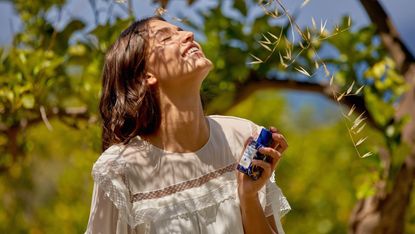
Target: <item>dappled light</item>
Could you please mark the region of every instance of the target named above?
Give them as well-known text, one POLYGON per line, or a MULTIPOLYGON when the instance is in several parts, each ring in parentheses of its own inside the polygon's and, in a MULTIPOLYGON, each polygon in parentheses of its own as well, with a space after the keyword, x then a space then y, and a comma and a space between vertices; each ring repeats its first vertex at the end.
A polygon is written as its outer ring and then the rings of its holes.
MULTIPOLYGON (((356 22, 354 17, 339 15, 336 22, 327 21, 316 12, 306 22, 299 16, 314 4, 313 0, 296 1, 214 1, 208 4, 201 1, 122 1, 31 1, 18 0, 1 2, 14 10, 12 14, 20 20, 19 30, 10 31, 11 43, 0 47, 0 208, 0 233, 84 233, 87 227, 94 181, 102 173, 109 174, 131 193, 113 196, 125 196, 129 205, 147 207, 141 214, 127 214, 133 222, 157 217, 161 220, 159 230, 173 233, 188 228, 185 221, 171 228, 167 219, 174 216, 184 220, 203 219, 207 230, 220 219, 227 219, 236 224, 242 217, 232 212, 240 207, 222 208, 216 201, 237 198, 228 192, 236 182, 233 171, 240 158, 245 134, 241 129, 230 133, 212 117, 209 121, 210 139, 195 152, 183 152, 179 157, 166 149, 166 145, 151 144, 146 137, 133 136, 126 147, 119 151, 118 144, 112 146, 102 155, 102 121, 98 104, 102 95, 102 74, 106 53, 122 31, 137 19, 154 14, 163 16, 167 21, 151 20, 145 33, 133 38, 147 43, 145 83, 156 88, 165 102, 163 108, 168 111, 179 98, 184 105, 178 108, 185 113, 194 101, 186 99, 195 87, 201 86, 200 93, 191 93, 202 99, 204 111, 206 116, 227 115, 243 118, 265 127, 275 126, 286 138, 289 146, 276 167, 275 180, 290 204, 291 210, 281 221, 286 233, 351 233, 355 234, 388 233, 415 233, 415 94, 415 58, 408 45, 413 41, 403 40, 391 19, 395 16, 383 6, 383 1, 360 0, 361 11, 368 16, 369 23, 356 22), (213 190, 211 194, 203 194, 189 207, 193 194, 179 193, 191 188, 196 190, 202 184, 213 190), (91 12, 85 18, 72 16, 70 11, 71 3, 91 12), (164 197, 165 206, 156 208, 151 199, 164 197), (211 220, 207 214, 221 214, 211 220), (199 216, 189 215, 198 208, 199 216), (181 196, 168 196, 175 192, 181 196)), ((135 54, 125 40, 117 45, 128 53, 135 54)), ((124 87, 127 95, 139 98, 132 88, 124 87)), ((173 116, 162 116, 161 124, 167 125, 173 116)), ((95 217, 103 217, 105 210, 98 210, 95 217)))

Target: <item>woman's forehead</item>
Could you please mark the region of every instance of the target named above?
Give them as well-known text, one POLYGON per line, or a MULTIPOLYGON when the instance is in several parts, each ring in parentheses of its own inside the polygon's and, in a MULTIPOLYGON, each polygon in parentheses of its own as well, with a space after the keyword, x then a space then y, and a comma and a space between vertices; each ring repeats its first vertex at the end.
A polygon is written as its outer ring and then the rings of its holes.
POLYGON ((165 21, 159 20, 151 20, 148 24, 148 28, 150 36, 155 36, 158 32, 162 31, 178 29, 178 27, 172 24, 165 21))

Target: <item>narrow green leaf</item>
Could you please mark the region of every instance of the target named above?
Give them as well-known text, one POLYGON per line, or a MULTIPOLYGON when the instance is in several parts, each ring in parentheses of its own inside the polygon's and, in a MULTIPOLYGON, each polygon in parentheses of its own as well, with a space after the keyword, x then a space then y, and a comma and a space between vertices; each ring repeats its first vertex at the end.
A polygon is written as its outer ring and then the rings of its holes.
POLYGON ((263 33, 262 35, 265 39, 266 40, 262 42, 265 42, 265 44, 272 44, 272 43, 263 33))
POLYGON ((325 20, 324 25, 321 19, 320 26, 320 34, 323 34, 324 31, 327 23, 327 20, 325 20))
POLYGON ((350 116, 353 112, 355 109, 355 105, 353 104, 352 108, 350 110, 347 115, 348 116, 350 116))
POLYGON ((370 156, 374 154, 372 152, 368 152, 361 157, 361 158, 365 158, 370 156))
POLYGON ((331 87, 332 85, 334 80, 334 76, 332 75, 330 79, 330 83, 329 83, 331 87))
POLYGON ((173 17, 171 18, 175 21, 181 22, 184 22, 184 19, 177 17, 173 17))
POLYGON ((344 97, 345 93, 342 93, 341 95, 337 97, 337 101, 339 101, 344 97))
POLYGON ((280 14, 278 8, 276 7, 273 13, 273 17, 276 18, 278 18, 280 14))
POLYGON ((283 56, 282 57, 281 53, 279 53, 280 63, 284 66, 282 67, 287 67, 287 65, 284 61, 283 56))
POLYGON ((316 23, 314 17, 311 18, 312 22, 312 25, 314 30, 318 29, 317 28, 316 23))
POLYGON ((367 137, 361 139, 356 143, 356 147, 357 146, 363 143, 367 138, 367 137))
POLYGON ((311 40, 311 34, 309 28, 308 30, 308 26, 306 30, 307 34, 307 39, 310 40, 311 40))
POLYGON ((300 67, 294 67, 295 69, 296 70, 305 75, 309 77, 311 76, 303 67, 299 66, 300 67))
POLYGON ((363 130, 366 125, 366 123, 364 123, 356 132, 355 134, 357 134, 361 132, 363 130))
POLYGON ((269 32, 267 32, 268 34, 276 40, 279 40, 279 38, 275 35, 269 32))
POLYGON ((335 30, 337 33, 340 29, 339 25, 337 23, 335 26, 335 30))
POLYGON ((301 41, 300 40, 299 44, 302 49, 305 49, 305 47, 301 41))
POLYGON ((291 60, 292 57, 291 50, 290 48, 286 48, 286 55, 282 56, 286 59, 289 60, 291 60))
MULTIPOLYGON (((165 15, 164 14, 168 11, 162 7, 160 7, 156 9, 155 14, 159 16, 165 15)), ((122 0, 120 1, 124 1, 126 0, 122 0)))
POLYGON ((301 8, 302 8, 308 4, 310 0, 304 0, 302 4, 301 3, 301 8))
POLYGON ((351 130, 355 129, 356 127, 360 125, 361 122, 362 124, 362 120, 363 121, 367 118, 360 118, 360 115, 354 122, 353 126, 352 126, 351 130))
POLYGON ((27 109, 31 109, 33 108, 35 103, 35 99, 33 95, 31 94, 25 94, 24 96, 23 94, 22 101, 23 107, 27 109))
POLYGON ((259 41, 259 44, 266 49, 271 52, 272 52, 271 48, 265 44, 264 45, 263 41, 259 41))
POLYGON ((297 32, 299 35, 303 35, 303 33, 298 27, 294 27, 297 32))
POLYGON ((354 94, 356 95, 360 93, 364 87, 364 85, 360 87, 354 94))
POLYGON ((249 55, 252 56, 255 60, 255 61, 248 63, 251 64, 256 64, 263 63, 263 61, 259 58, 255 56, 252 54, 249 55))
POLYGON ((362 118, 365 112, 364 110, 364 112, 360 114, 356 120, 361 118, 361 116, 362 118))
POLYGON ((317 60, 313 61, 315 62, 315 68, 318 69, 319 69, 319 62, 318 64, 317 60))
POLYGON ((351 92, 355 82, 353 81, 349 88, 348 89, 346 93, 347 96, 350 92, 351 92))
POLYGON ((325 73, 326 77, 329 77, 330 75, 330 73, 325 63, 323 61, 323 66, 325 73))
POLYGON ((19 58, 23 64, 26 64, 27 60, 25 55, 22 51, 22 53, 19 53, 19 58))

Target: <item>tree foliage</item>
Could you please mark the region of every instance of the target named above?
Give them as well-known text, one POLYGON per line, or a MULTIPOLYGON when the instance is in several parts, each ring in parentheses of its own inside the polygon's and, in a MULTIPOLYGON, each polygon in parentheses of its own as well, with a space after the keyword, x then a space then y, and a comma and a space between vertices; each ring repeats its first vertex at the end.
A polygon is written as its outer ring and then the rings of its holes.
MULTIPOLYGON (((275 24, 268 13, 260 15, 249 25, 246 21, 254 2, 235 1, 233 6, 240 16, 238 20, 225 14, 220 4, 198 14, 203 20, 202 27, 187 20, 187 27, 204 34, 203 49, 216 67, 202 86, 206 112, 235 115, 247 118, 265 126, 276 125, 288 137, 290 147, 277 171, 277 180, 291 202, 293 210, 284 221, 288 233, 307 233, 311 230, 321 233, 345 233, 353 206, 357 201, 375 195, 380 181, 386 181, 386 191, 392 191, 395 177, 411 148, 400 140, 402 129, 409 117, 396 122, 394 105, 408 89, 403 77, 393 60, 378 39, 376 28, 370 25, 351 31, 348 17, 341 19, 337 27, 330 29, 320 27, 298 28, 290 20, 275 24), (299 111, 291 111, 287 97, 278 93, 282 88, 317 93, 339 105, 330 105, 329 112, 339 107, 344 116, 330 114, 323 116, 327 122, 312 118, 322 114, 304 105, 299 111), (387 149, 392 159, 389 165, 382 160, 382 149, 387 149), (356 150, 375 154, 364 159, 357 157, 356 150), (365 120, 356 125, 356 119, 363 115, 365 120), (289 39, 294 32, 298 39, 294 42, 289 39), (366 141, 357 145, 366 136, 366 141), (365 122, 369 127, 363 128, 365 122)), ((60 30, 47 16, 52 12, 60 16, 66 1, 34 2, 30 4, 20 0, 12 2, 23 23, 23 30, 15 35, 11 47, 0 49, 0 153, 0 193, 5 194, 1 200, 0 233, 28 232, 35 233, 82 233, 86 226, 92 189, 91 168, 100 152, 100 126, 97 107, 100 94, 100 76, 105 50, 134 18, 130 14, 123 18, 111 17, 83 35, 82 39, 74 40, 75 35, 86 28, 86 23, 79 19, 72 19, 60 30)), ((415 232, 415 213, 412 204, 408 211, 406 228, 407 232, 415 232)), ((109 7, 116 3, 107 1, 109 7)), ((169 1, 160 1, 166 5, 169 1)))

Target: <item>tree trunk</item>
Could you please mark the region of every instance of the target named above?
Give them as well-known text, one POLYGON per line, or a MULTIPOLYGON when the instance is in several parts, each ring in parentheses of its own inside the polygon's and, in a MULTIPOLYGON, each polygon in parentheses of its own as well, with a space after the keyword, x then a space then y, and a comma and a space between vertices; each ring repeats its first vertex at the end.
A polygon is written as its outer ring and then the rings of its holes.
POLYGON ((397 234, 404 233, 405 221, 405 215, 410 202, 410 198, 415 176, 415 63, 414 58, 400 38, 400 37, 390 18, 386 13, 378 0, 360 0, 371 20, 376 25, 383 44, 395 62, 399 71, 401 72, 410 88, 404 95, 401 100, 396 111, 395 122, 397 122, 407 115, 410 119, 403 128, 401 137, 402 143, 407 144, 411 147, 411 151, 402 164, 395 178, 390 178, 393 182, 393 186, 391 191, 386 191, 385 185, 388 178, 378 183, 383 184, 382 189, 378 189, 375 195, 362 200, 357 203, 352 213, 350 221, 349 233, 360 234, 382 233, 383 234, 397 234))
MULTIPOLYGON (((349 233, 358 234, 369 234, 373 233, 392 234, 399 234, 404 233, 406 208, 409 206, 411 192, 413 188, 413 184, 415 171, 415 154, 413 153, 408 156, 400 169, 398 174, 395 179, 392 191, 383 196, 385 191, 381 189, 373 196, 359 201, 356 205, 352 213, 349 228, 349 233)), ((382 189, 386 183, 380 182, 382 189)))

